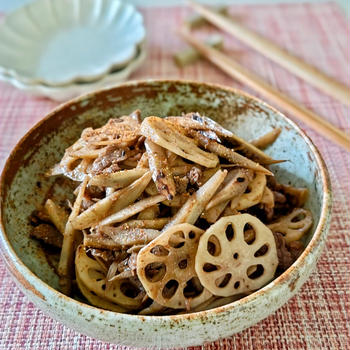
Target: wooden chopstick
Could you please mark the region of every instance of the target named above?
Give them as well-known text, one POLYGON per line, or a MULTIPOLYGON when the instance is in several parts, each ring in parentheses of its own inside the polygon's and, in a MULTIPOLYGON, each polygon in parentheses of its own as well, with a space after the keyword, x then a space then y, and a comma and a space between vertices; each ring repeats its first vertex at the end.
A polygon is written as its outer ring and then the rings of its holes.
POLYGON ((236 62, 219 51, 205 45, 195 38, 188 29, 187 27, 183 27, 180 31, 180 33, 184 39, 201 53, 203 57, 207 59, 232 77, 245 84, 258 92, 263 96, 267 98, 281 108, 297 117, 317 131, 322 135, 341 146, 350 152, 350 137, 315 113, 307 109, 291 98, 276 89, 264 81, 263 79, 249 71, 236 62))
POLYGON ((193 1, 188 1, 189 5, 200 14, 208 21, 225 31, 233 35, 243 42, 274 61, 304 80, 345 104, 350 106, 350 88, 330 77, 313 66, 305 62, 301 59, 293 55, 272 42, 249 29, 243 26, 232 18, 225 17, 220 14, 215 12, 204 6, 193 1))

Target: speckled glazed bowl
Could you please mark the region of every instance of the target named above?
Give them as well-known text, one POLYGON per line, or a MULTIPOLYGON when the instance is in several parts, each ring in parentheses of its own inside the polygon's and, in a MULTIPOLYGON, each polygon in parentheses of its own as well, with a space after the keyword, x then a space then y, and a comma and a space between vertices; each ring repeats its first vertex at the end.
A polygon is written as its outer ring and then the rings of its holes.
POLYGON ((1 248, 5 262, 21 290, 45 313, 80 332, 107 341, 120 344, 154 348, 196 345, 231 335, 252 325, 271 314, 293 296, 307 279, 315 266, 324 245, 330 221, 331 197, 330 185, 326 167, 319 153, 308 137, 291 121, 270 106, 239 91, 230 88, 209 84, 181 81, 145 81, 128 83, 78 98, 58 107, 25 135, 12 152, 5 166, 1 179, 1 248), (28 218, 31 213, 42 201, 51 184, 52 179, 45 179, 42 174, 63 156, 65 148, 78 138, 83 128, 90 126, 96 127, 105 123, 108 118, 128 114, 137 108, 141 109, 143 116, 154 115, 177 115, 183 112, 197 111, 217 120, 226 128, 249 140, 265 133, 273 127, 282 127, 282 132, 277 141, 266 152, 278 159, 289 159, 284 163, 276 165, 273 170, 280 181, 308 187, 310 194, 307 206, 313 213, 316 222, 307 238, 307 247, 297 261, 282 275, 258 291, 233 303, 207 311, 184 315, 166 316, 141 316, 115 313, 96 308, 72 299, 58 292, 58 279, 47 263, 43 252, 37 243, 29 238, 30 227, 28 218))

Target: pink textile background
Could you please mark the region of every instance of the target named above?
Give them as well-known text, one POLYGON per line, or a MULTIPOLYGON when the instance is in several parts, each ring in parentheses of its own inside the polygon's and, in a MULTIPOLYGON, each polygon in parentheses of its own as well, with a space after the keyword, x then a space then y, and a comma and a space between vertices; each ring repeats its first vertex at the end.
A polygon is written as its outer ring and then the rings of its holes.
MULTIPOLYGON (((227 339, 202 346, 206 349, 350 349, 350 285, 349 281, 350 261, 350 155, 309 128, 302 125, 319 148, 328 166, 332 181, 334 197, 333 219, 327 244, 314 273, 298 294, 275 313, 256 325, 227 339)), ((335 3, 250 6, 232 6, 232 14, 241 17, 245 24, 343 82, 349 83, 350 42, 350 30, 345 18, 335 3)), ((6 270, 3 262, 0 258, 0 349, 94 349, 120 349, 125 347, 105 343, 77 333, 46 316, 25 298, 15 285, 6 270)), ((246 89, 206 62, 200 62, 182 69, 176 68, 171 56, 186 45, 176 36, 174 29, 190 12, 184 8, 151 8, 143 10, 148 34, 148 57, 143 67, 132 75, 131 79, 155 78, 160 77, 181 78, 220 83, 246 89)), ((225 36, 225 44, 228 51, 239 51, 239 59, 243 64, 259 74, 272 84, 349 133, 350 129, 349 109, 331 98, 318 91, 262 56, 251 50, 234 39, 225 36)), ((57 104, 47 99, 31 97, 0 82, 0 169, 11 150, 22 135, 57 104)))

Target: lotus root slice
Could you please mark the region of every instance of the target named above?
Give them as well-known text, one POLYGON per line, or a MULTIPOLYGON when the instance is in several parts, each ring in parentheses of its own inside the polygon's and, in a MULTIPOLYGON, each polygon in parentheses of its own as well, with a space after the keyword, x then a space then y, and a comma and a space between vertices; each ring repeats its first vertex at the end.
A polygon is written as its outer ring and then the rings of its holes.
POLYGON ((94 294, 95 293, 91 291, 79 280, 81 279, 77 278, 77 283, 79 288, 81 292, 90 303, 95 306, 101 308, 108 310, 111 310, 116 312, 120 312, 122 313, 127 312, 127 309, 126 309, 119 305, 115 303, 113 303, 94 294))
POLYGON ((310 229, 313 223, 312 215, 310 211, 302 208, 295 208, 290 214, 282 217, 277 221, 267 226, 274 232, 282 233, 287 243, 301 239, 306 232, 310 229))
POLYGON ((270 229, 266 226, 257 218, 249 214, 239 214, 222 218, 210 227, 202 236, 200 240, 195 261, 195 269, 202 285, 206 288, 213 294, 219 296, 229 296, 253 291, 260 288, 273 279, 278 264, 278 260, 276 246, 273 234, 270 229))
POLYGON ((161 305, 177 309, 189 309, 195 307, 210 298, 212 294, 202 286, 195 272, 195 258, 199 240, 203 232, 202 230, 190 224, 184 223, 172 226, 155 239, 140 251, 137 258, 137 274, 149 297, 161 305))
POLYGON ((264 174, 260 173, 255 173, 253 180, 248 184, 246 192, 240 196, 239 200, 236 207, 231 209, 243 210, 259 203, 261 200, 263 196, 266 185, 266 177, 264 174))
POLYGON ((76 275, 80 282, 90 291, 94 293, 99 297, 113 303, 115 303, 129 309, 137 309, 141 307, 143 296, 139 289, 127 279, 116 279, 110 282, 110 285, 107 289, 106 280, 106 274, 102 269, 98 262, 87 255, 83 246, 82 245, 77 248, 75 261, 76 271, 76 275))

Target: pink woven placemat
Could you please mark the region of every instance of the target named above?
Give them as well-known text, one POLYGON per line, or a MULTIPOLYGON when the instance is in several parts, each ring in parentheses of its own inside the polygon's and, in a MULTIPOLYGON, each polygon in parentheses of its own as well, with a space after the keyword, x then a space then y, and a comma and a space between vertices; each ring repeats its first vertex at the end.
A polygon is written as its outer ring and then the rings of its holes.
MULTIPOLYGON (((314 273, 298 294, 275 313, 260 323, 230 338, 202 346, 207 349, 350 349, 350 285, 349 281, 350 261, 350 196, 350 156, 305 126, 306 131, 319 148, 328 166, 332 181, 334 197, 333 219, 327 244, 314 273)), ((350 39, 349 27, 339 8, 333 3, 314 4, 255 6, 232 6, 232 13, 241 17, 245 24, 273 40, 341 81, 349 80, 350 53, 348 44, 350 39)), ((108 344, 77 333, 46 316, 25 298, 17 288, 0 260, 0 349, 121 349, 121 346, 108 344)), ((176 35, 173 30, 189 12, 184 8, 151 8, 143 10, 148 31, 148 58, 143 67, 133 74, 132 79, 164 77, 183 78, 220 83, 245 89, 206 62, 199 62, 183 69, 176 68, 172 60, 172 54, 185 46, 176 35)), ((260 55, 226 36, 226 46, 233 51, 239 50, 241 62, 283 91, 319 113, 331 122, 349 133, 350 128, 349 109, 318 91, 260 55)), ((0 83, 0 169, 11 150, 22 135, 57 104, 46 99, 29 97, 16 89, 0 83)))

